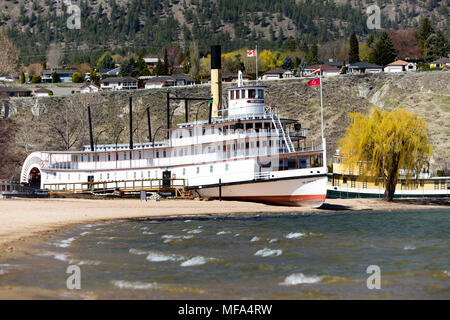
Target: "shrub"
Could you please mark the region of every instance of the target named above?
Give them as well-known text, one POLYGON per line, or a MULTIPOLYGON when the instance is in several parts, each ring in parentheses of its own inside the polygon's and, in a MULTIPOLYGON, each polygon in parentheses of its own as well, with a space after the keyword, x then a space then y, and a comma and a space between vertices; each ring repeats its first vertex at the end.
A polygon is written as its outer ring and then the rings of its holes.
POLYGON ((84 80, 82 74, 79 72, 75 72, 74 74, 73 72, 72 78, 72 82, 75 83, 82 83, 84 80))
POLYGON ((41 77, 38 75, 33 75, 31 81, 31 83, 40 83, 41 81, 41 77))
POLYGON ((52 83, 57 83, 58 81, 57 73, 56 72, 52 72, 51 75, 52 79, 52 83))

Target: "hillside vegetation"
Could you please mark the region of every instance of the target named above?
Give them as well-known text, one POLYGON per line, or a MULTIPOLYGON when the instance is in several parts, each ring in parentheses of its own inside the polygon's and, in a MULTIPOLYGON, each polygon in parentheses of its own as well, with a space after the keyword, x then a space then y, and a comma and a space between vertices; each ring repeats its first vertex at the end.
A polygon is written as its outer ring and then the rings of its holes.
MULTIPOLYGON (((165 95, 168 90, 172 95, 210 97, 210 85, 201 86, 140 90, 129 92, 104 92, 96 94, 81 94, 64 97, 20 98, 3 101, 0 112, 0 117, 4 117, 6 109, 10 119, 15 121, 17 130, 13 146, 9 151, 24 155, 37 150, 63 150, 68 148, 75 150, 89 143, 86 107, 91 105, 94 121, 94 140, 98 143, 128 143, 128 99, 131 94, 134 102, 134 112, 135 142, 146 142, 148 138, 145 109, 150 106, 152 115, 152 132, 157 134, 156 140, 163 140, 166 120, 165 105, 165 95)), ((448 72, 426 72, 397 75, 381 74, 377 75, 347 76, 326 79, 324 84, 325 132, 328 143, 327 148, 328 162, 336 149, 337 140, 342 137, 349 122, 348 113, 354 111, 368 113, 374 105, 389 110, 401 107, 414 112, 426 119, 429 137, 433 147, 433 153, 431 170, 445 169, 449 174, 450 164, 450 84, 448 72)), ((298 119, 304 128, 308 129, 308 139, 320 138, 320 114, 319 89, 308 87, 306 80, 296 79, 263 82, 267 87, 267 104, 280 106, 281 116, 298 119)), ((198 103, 191 103, 189 121, 195 121, 198 112, 198 119, 207 119, 207 105, 198 103)), ((184 105, 174 103, 170 106, 173 113, 173 125, 184 120, 184 105)), ((14 175, 18 176, 21 167, 17 166, 14 175)))
POLYGON ((257 43, 264 49, 282 49, 286 41, 294 40, 309 43, 327 43, 337 39, 348 38, 352 31, 362 37, 368 34, 366 9, 368 5, 379 4, 382 11, 382 29, 416 28, 421 18, 429 17, 433 25, 448 32, 449 28, 448 0, 429 0, 425 1, 405 0, 352 1, 348 0, 305 1, 301 0, 155 0, 81 0, 72 2, 79 5, 81 12, 81 30, 70 30, 65 26, 69 17, 65 1, 43 0, 0 0, 0 25, 8 29, 9 33, 21 50, 21 60, 28 64, 33 61, 44 61, 46 52, 51 43, 65 44, 65 63, 74 64, 82 62, 91 62, 89 57, 97 57, 106 50, 114 50, 123 55, 144 50, 158 54, 165 48, 173 44, 185 49, 188 43, 194 40, 199 41, 201 52, 207 51, 211 44, 221 43, 225 51, 248 46, 252 47, 257 43))

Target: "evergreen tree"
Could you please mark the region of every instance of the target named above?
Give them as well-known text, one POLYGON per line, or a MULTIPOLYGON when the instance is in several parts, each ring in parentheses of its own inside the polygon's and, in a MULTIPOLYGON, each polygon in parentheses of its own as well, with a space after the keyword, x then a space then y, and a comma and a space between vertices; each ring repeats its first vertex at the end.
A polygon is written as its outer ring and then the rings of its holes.
POLYGON ((286 55, 284 59, 283 58, 283 63, 282 65, 283 69, 288 70, 293 70, 295 66, 293 61, 291 57, 287 55, 286 55))
POLYGON ((430 35, 425 44, 425 61, 430 62, 436 60, 442 57, 447 57, 449 51, 449 47, 448 42, 441 31, 437 31, 439 33, 430 35))
POLYGON ((133 58, 129 58, 131 59, 127 60, 121 64, 120 70, 119 74, 121 75, 119 76, 126 77, 126 76, 135 77, 137 74, 137 66, 135 61, 133 58))
POLYGON ((359 44, 355 33, 352 33, 350 39, 349 61, 350 64, 352 64, 360 61, 359 54, 359 44))
POLYGON ((25 82, 25 75, 23 71, 21 71, 20 76, 20 81, 19 79, 20 83, 20 84, 24 84, 25 82))
POLYGON ((167 50, 166 48, 164 51, 164 58, 162 66, 162 75, 169 75, 169 66, 167 50))
POLYGON ((373 53, 373 59, 375 63, 379 65, 384 66, 394 61, 395 61, 396 55, 395 49, 391 40, 385 30, 380 36, 375 45, 373 53))
POLYGON ((306 58, 307 61, 309 65, 319 64, 318 53, 318 46, 317 44, 313 44, 310 49, 307 57, 306 58))
POLYGON ((98 62, 97 67, 100 69, 113 69, 115 68, 115 64, 110 54, 105 54, 103 58, 98 62))
POLYGON ((424 18, 421 22, 419 29, 415 32, 417 40, 422 48, 425 48, 425 44, 430 35, 431 35, 436 32, 435 31, 431 24, 430 20, 428 18, 424 18))
POLYGON ((373 44, 375 43, 375 37, 373 33, 370 33, 366 41, 367 46, 371 48, 373 48, 373 44))

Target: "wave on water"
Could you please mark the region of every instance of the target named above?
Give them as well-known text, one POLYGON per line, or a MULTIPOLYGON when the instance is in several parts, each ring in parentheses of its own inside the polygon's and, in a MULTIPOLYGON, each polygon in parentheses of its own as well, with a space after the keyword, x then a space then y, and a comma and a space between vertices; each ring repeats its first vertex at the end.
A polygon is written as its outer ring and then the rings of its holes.
POLYGON ((278 238, 272 238, 274 239, 270 239, 269 243, 273 243, 278 241, 278 238))
POLYGON ((305 275, 301 273, 296 273, 298 274, 293 274, 285 278, 284 282, 280 283, 280 285, 289 286, 301 284, 311 284, 316 283, 321 281, 322 277, 318 276, 305 276, 305 275))
POLYGON ((272 256, 279 256, 282 254, 282 250, 280 249, 275 249, 263 248, 265 249, 258 250, 255 254, 255 256, 269 257, 272 256))
POLYGON ((255 236, 249 241, 254 242, 258 241, 261 239, 259 237, 255 236))
POLYGON ((235 234, 234 237, 236 237, 240 236, 240 234, 235 234))
POLYGON ((143 250, 131 248, 130 247, 129 252, 130 254, 139 255, 144 255, 148 254, 148 252, 143 250))
POLYGON ((188 236, 183 236, 183 239, 191 239, 195 236, 191 235, 186 235, 188 236))
POLYGON ((117 287, 121 289, 128 289, 141 290, 145 290, 153 288, 157 286, 157 282, 150 283, 136 282, 132 282, 120 280, 115 280, 111 282, 117 287))
POLYGON ((443 271, 443 272, 445 275, 450 276, 450 271, 446 270, 443 271))
POLYGON ((70 238, 63 240, 58 241, 60 242, 58 242, 54 244, 58 247, 69 247, 74 240, 76 240, 75 236, 70 238))
POLYGON ((150 231, 144 231, 141 233, 147 235, 151 235, 156 234, 150 231))
POLYGON ((84 236, 90 233, 91 232, 86 231, 84 233, 83 231, 80 235, 80 236, 84 236))
POLYGON ((414 246, 408 245, 403 248, 405 250, 414 250, 417 248, 414 246))
POLYGON ((197 234, 202 232, 204 230, 195 229, 193 230, 187 231, 188 234, 197 234))
POLYGON ((147 255, 146 259, 149 261, 154 262, 176 261, 180 261, 185 259, 185 257, 181 255, 171 254, 166 254, 155 252, 151 252, 147 255))
POLYGON ((180 266, 185 267, 200 265, 202 265, 208 262, 208 261, 215 260, 214 258, 206 258, 202 256, 197 256, 187 260, 180 264, 180 266))
POLYGON ((218 235, 222 235, 232 233, 229 231, 222 231, 215 233, 218 235))
POLYGON ((297 232, 295 233, 290 233, 285 236, 285 238, 289 239, 293 239, 300 238, 306 235, 303 233, 297 232))

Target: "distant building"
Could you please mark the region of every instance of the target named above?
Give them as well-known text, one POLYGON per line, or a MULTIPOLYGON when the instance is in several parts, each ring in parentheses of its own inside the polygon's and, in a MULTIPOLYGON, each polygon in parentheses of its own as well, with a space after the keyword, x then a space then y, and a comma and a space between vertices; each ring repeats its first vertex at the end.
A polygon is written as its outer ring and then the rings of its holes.
POLYGON ((262 77, 263 80, 276 80, 284 78, 284 74, 288 71, 280 68, 275 68, 264 73, 262 77))
POLYGON ((162 59, 151 57, 145 57, 147 58, 143 58, 143 59, 146 64, 148 68, 153 69, 157 64, 159 59, 162 62, 160 63, 164 63, 164 60, 162 59))
POLYGON ((319 70, 320 70, 317 74, 317 75, 321 75, 325 77, 334 76, 336 76, 340 74, 340 69, 334 66, 332 66, 325 64, 316 64, 318 65, 313 65, 308 67, 304 69, 304 75, 306 76, 311 75, 314 71, 319 70))
POLYGON ((120 72, 120 67, 112 69, 99 69, 99 71, 100 75, 105 76, 118 76, 120 72))
POLYGON ((383 67, 375 64, 364 62, 358 62, 348 66, 348 73, 351 74, 364 74, 375 73, 379 73, 383 72, 383 67))
POLYGON ((31 96, 32 92, 31 90, 19 87, 0 87, 0 96, 3 97, 27 97, 31 96))
POLYGON ((40 88, 34 91, 34 95, 37 97, 47 97, 51 95, 53 95, 53 91, 50 90, 45 88, 40 88))
POLYGON ((145 81, 144 83, 145 89, 156 88, 160 88, 170 86, 174 86, 175 84, 175 80, 169 76, 156 76, 145 81))
POLYGON ((332 59, 328 60, 330 61, 323 63, 326 65, 335 67, 339 69, 343 69, 342 68, 345 64, 344 62, 340 61, 335 61, 332 59))
POLYGON ((151 88, 158 88, 170 86, 180 86, 195 85, 195 80, 189 76, 184 74, 172 74, 174 75, 166 76, 160 76, 144 77, 146 78, 144 83, 146 89, 151 88))
POLYGON ((111 91, 124 90, 137 89, 138 87, 138 80, 134 78, 130 77, 118 77, 116 78, 108 78, 101 80, 101 89, 106 90, 113 90, 111 91))
POLYGON ((43 83, 49 83, 53 82, 52 75, 53 72, 55 72, 57 77, 57 82, 66 83, 72 83, 72 77, 75 72, 79 72, 76 70, 44 70, 41 79, 43 83))
POLYGON ((100 88, 95 85, 90 83, 91 84, 86 84, 81 87, 80 92, 83 93, 96 93, 100 91, 100 88))
MULTIPOLYGON (((237 82, 238 80, 238 74, 234 74, 224 73, 222 75, 222 82, 237 82)), ((251 80, 251 77, 248 75, 243 74, 243 80, 251 80)))
POLYGON ((417 67, 415 63, 403 61, 404 60, 398 60, 389 64, 384 68, 384 72, 391 73, 396 73, 410 71, 416 71, 417 67))
POLYGON ((430 68, 442 68, 446 66, 446 67, 450 67, 450 58, 441 58, 439 59, 434 61, 430 63, 430 68))

